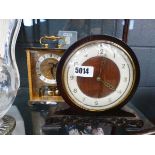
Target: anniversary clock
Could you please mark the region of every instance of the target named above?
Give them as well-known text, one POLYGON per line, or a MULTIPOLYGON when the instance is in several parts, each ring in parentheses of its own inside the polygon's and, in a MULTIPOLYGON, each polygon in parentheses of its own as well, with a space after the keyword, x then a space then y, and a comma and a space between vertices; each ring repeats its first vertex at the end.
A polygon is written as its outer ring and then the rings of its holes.
MULTIPOLYGON (((57 90, 56 77, 56 71, 58 63, 60 60, 64 52, 64 49, 54 48, 48 48, 48 44, 44 44, 41 42, 42 45, 45 45, 45 47, 37 48, 31 48, 27 49, 27 63, 28 67, 29 87, 29 91, 30 101, 34 102, 39 101, 39 102, 42 101, 48 102, 47 101, 53 102, 52 101, 56 102, 60 102, 63 101, 62 96, 61 98, 58 88, 57 90)), ((42 37, 41 40, 49 39, 53 40, 54 39, 59 39, 58 37, 52 36, 44 36, 46 37, 42 37)))
POLYGON ((130 47, 120 40, 110 36, 102 35, 96 35, 92 36, 89 36, 80 40, 75 43, 65 52, 60 61, 58 65, 57 72, 57 82, 58 88, 61 94, 65 101, 73 107, 79 110, 85 111, 98 112, 105 111, 123 106, 130 98, 134 93, 137 87, 139 82, 140 72, 139 65, 136 57, 134 53, 130 47))

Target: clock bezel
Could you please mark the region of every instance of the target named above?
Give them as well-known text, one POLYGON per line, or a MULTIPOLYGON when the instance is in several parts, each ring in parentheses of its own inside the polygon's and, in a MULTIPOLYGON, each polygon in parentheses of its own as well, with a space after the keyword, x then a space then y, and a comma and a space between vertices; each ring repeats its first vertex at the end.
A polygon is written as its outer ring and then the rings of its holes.
POLYGON ((101 112, 110 110, 115 108, 119 108, 126 104, 131 98, 134 94, 139 83, 140 75, 140 69, 138 61, 135 54, 134 53, 130 47, 120 40, 116 38, 110 36, 104 35, 92 35, 94 36, 89 36, 82 39, 73 44, 64 54, 61 59, 58 65, 57 70, 57 83, 58 89, 59 89, 62 96, 67 103, 76 109, 81 111, 94 112, 101 112), (74 50, 80 48, 86 44, 92 41, 98 41, 96 40, 100 41, 103 40, 111 42, 115 44, 116 44, 123 49, 128 56, 130 60, 133 67, 134 77, 132 86, 127 94, 119 103, 114 106, 110 108, 97 110, 92 109, 88 109, 75 103, 71 97, 70 97, 66 91, 63 80, 64 68, 65 64, 67 63, 66 61, 70 56, 74 50))
POLYGON ((36 71, 39 79, 46 83, 51 85, 56 86, 56 79, 49 79, 43 75, 43 73, 41 71, 41 64, 48 59, 54 59, 58 62, 57 63, 60 61, 61 57, 59 55, 52 53, 48 53, 39 57, 36 63, 36 71), (43 58, 42 59, 42 60, 39 59, 43 58), (43 77, 43 79, 40 78, 43 77))

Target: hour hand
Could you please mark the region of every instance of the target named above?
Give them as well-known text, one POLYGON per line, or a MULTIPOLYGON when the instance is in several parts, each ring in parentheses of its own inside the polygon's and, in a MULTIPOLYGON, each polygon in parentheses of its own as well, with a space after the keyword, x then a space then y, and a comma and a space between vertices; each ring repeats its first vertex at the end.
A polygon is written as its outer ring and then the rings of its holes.
POLYGON ((98 76, 96 80, 102 82, 103 85, 108 88, 114 91, 115 90, 116 90, 113 85, 108 82, 103 80, 99 77, 98 76))

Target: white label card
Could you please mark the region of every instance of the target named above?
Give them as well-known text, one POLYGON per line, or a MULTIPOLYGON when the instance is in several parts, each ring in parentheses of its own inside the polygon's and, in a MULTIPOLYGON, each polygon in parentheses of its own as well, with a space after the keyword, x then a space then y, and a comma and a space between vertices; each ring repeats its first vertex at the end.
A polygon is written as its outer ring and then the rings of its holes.
POLYGON ((94 71, 94 67, 90 66, 75 66, 74 69, 74 76, 85 77, 93 77, 94 71))

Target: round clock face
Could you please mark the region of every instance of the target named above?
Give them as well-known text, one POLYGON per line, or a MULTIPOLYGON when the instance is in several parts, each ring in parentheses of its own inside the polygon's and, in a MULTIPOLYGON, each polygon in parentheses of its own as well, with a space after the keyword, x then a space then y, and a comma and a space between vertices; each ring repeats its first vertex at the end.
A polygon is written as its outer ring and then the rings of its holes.
POLYGON ((46 83, 54 85, 56 85, 56 70, 58 62, 59 61, 61 57, 55 54, 47 54, 40 56, 36 64, 36 71, 39 78, 41 80, 46 83))
POLYGON ((139 66, 136 58, 133 52, 126 44, 119 40, 115 38, 108 36, 104 36, 98 35, 85 38, 72 45, 64 55, 59 63, 57 72, 58 76, 57 81, 58 87, 60 91, 66 102, 78 108, 83 109, 90 111, 104 111, 120 105, 124 104, 134 92, 139 80, 139 66))

